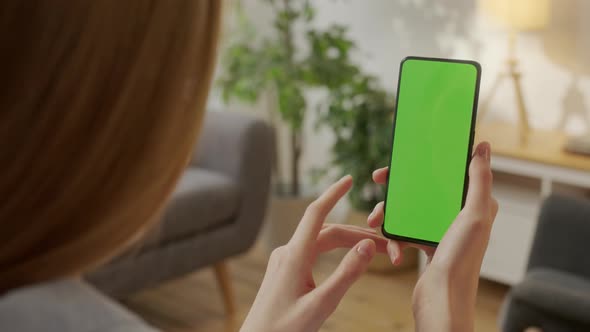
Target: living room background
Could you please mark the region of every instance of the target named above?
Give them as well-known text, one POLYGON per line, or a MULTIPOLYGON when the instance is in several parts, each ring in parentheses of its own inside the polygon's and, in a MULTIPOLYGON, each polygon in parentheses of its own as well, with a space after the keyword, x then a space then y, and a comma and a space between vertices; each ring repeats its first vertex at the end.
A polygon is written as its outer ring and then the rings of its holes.
MULTIPOLYGON (((400 61, 407 55, 420 55, 438 57, 469 58, 479 61, 483 67, 481 93, 482 100, 488 93, 498 72, 505 70, 507 49, 507 32, 482 12, 477 0, 448 0, 444 1, 410 0, 395 1, 381 0, 362 1, 344 0, 314 1, 317 10, 315 22, 321 28, 336 22, 347 27, 350 35, 357 43, 356 59, 366 71, 376 76, 384 88, 391 92, 395 92, 400 61)), ((547 36, 552 28, 551 21, 543 32, 519 33, 516 54, 522 74, 522 84, 531 127, 549 129, 557 125, 562 112, 563 102, 572 75, 571 71, 552 60, 545 51, 551 46, 547 36)), ((317 114, 311 105, 305 121, 305 152, 302 157, 303 181, 305 189, 312 190, 315 186, 307 175, 313 168, 327 164, 332 139, 330 130, 314 130, 317 114)), ((487 120, 516 121, 516 115, 513 89, 508 83, 499 88, 491 102, 487 120)), ((260 35, 271 32, 272 13, 270 7, 259 1, 241 1, 244 11, 251 20, 260 35)), ((557 5, 570 7, 570 13, 578 13, 579 32, 590 22, 590 3, 583 0, 552 1, 552 11, 557 5)), ((261 100, 254 106, 245 106, 239 103, 232 103, 231 108, 268 116, 269 100, 261 100)), ((579 54, 590 54, 590 37, 572 36, 579 48, 579 54)), ((581 133, 586 128, 581 120, 573 117, 566 125, 566 132, 581 133)), ((578 80, 578 85, 590 104, 590 76, 581 76, 578 80)), ((213 91, 210 103, 212 109, 221 108, 223 104, 218 91, 213 91)), ((226 32, 231 34, 232 14, 230 9, 226 32)), ((282 147, 286 140, 279 139, 279 153, 286 153, 287 149, 282 147)), ((590 68, 590 57, 582 63, 586 71, 590 68)), ((311 92, 310 100, 317 100, 311 92)))

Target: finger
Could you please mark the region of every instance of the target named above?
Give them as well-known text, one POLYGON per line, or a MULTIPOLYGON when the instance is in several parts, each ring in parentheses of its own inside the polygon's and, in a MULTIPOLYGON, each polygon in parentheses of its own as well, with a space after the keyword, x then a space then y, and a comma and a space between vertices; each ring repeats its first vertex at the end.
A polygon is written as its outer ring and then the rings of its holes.
POLYGON ((481 142, 477 147, 471 161, 469 169, 469 186, 465 205, 464 209, 470 213, 482 214, 489 215, 491 210, 492 173, 490 166, 490 155, 491 151, 490 144, 486 142, 481 142))
POLYGON ((376 250, 375 243, 369 239, 365 239, 360 242, 348 252, 332 275, 329 276, 327 280, 308 295, 313 297, 313 301, 320 310, 324 311, 324 314, 328 315, 332 313, 346 292, 351 286, 366 270, 371 260, 374 256, 376 250))
POLYGON ((404 254, 403 252, 407 247, 415 248, 422 251, 428 258, 428 262, 432 258, 436 250, 436 247, 409 242, 397 241, 393 240, 389 240, 387 247, 387 252, 393 265, 398 265, 402 263, 404 254))
POLYGON ((439 262, 447 268, 456 265, 460 265, 467 271, 478 271, 490 237, 493 222, 498 209, 497 201, 491 196, 492 184, 492 175, 490 167, 490 148, 488 143, 484 142, 478 145, 471 162, 470 169, 470 181, 466 204, 464 208, 451 225, 441 241, 432 262, 439 262))
POLYGON ((384 167, 374 171, 372 174, 373 181, 378 184, 384 184, 387 182, 387 178, 389 171, 389 167, 384 167))
POLYGON ((383 223, 384 215, 384 202, 379 202, 368 217, 367 222, 368 226, 372 228, 380 227, 383 223))
POLYGON ((338 201, 348 192, 352 185, 352 177, 347 175, 332 185, 318 198, 308 206, 302 219, 293 236, 289 242, 303 251, 299 252, 308 252, 308 249, 313 248, 319 232, 327 215, 333 208, 338 201))
POLYGON ((373 230, 352 225, 338 225, 330 224, 324 226, 320 232, 317 241, 317 252, 320 253, 326 252, 338 248, 351 248, 357 244, 362 240, 367 239, 374 241, 376 245, 376 252, 387 254, 387 239, 382 237, 382 236, 373 230))
POLYGON ((402 242, 396 242, 398 241, 389 240, 387 246, 387 252, 390 259, 393 265, 400 265, 403 259, 403 249, 405 248, 406 244, 402 242))

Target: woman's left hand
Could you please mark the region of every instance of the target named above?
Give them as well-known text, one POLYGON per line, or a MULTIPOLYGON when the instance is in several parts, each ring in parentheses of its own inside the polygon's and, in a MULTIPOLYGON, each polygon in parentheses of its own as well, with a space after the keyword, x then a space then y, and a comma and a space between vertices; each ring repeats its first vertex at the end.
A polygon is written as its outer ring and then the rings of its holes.
POLYGON ((365 270, 376 252, 387 253, 387 240, 372 230, 348 225, 323 225, 327 215, 352 186, 352 177, 346 176, 334 184, 307 208, 305 213, 293 236, 287 244, 274 250, 271 255, 262 284, 252 307, 242 327, 241 332, 254 331, 258 332, 269 331, 317 331, 335 309, 346 292, 365 270), (320 285, 316 285, 312 273, 312 268, 318 255, 336 248, 351 248, 334 272, 320 285))

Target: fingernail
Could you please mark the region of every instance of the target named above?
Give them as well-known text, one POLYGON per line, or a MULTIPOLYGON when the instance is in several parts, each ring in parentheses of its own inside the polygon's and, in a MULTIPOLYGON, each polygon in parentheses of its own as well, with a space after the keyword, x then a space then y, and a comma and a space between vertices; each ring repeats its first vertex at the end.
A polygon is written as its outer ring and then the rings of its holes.
POLYGON ((358 254, 366 258, 371 258, 373 254, 372 245, 371 246, 371 241, 362 241, 358 246, 356 252, 357 250, 358 254))
POLYGON ((485 160, 489 162, 490 161, 491 149, 490 144, 486 142, 485 142, 478 145, 476 153, 480 156, 484 158, 485 160))
POLYGON ((392 252, 392 248, 389 246, 387 246, 388 256, 390 257, 391 263, 395 265, 395 264, 397 260, 398 256, 392 252))
POLYGON ((377 206, 375 206, 373 210, 371 212, 368 217, 368 219, 370 219, 374 216, 376 212, 377 206))

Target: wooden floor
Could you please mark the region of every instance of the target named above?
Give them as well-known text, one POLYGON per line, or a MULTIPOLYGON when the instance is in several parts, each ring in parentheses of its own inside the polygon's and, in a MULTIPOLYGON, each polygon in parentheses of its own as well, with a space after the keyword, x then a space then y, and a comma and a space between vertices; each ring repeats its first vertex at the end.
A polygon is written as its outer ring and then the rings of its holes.
MULTIPOLYGON (((234 332, 238 330, 256 294, 265 270, 267 255, 263 250, 256 248, 246 254, 228 262, 237 300, 237 312, 231 319, 225 316, 222 298, 217 285, 212 268, 201 270, 182 279, 167 283, 157 288, 145 291, 126 300, 125 304, 153 325, 165 331, 184 332, 192 331, 213 332, 234 332)), ((418 274, 414 271, 407 271, 388 275, 371 273, 364 276, 353 287, 341 303, 335 313, 324 325, 321 331, 325 332, 372 331, 413 331, 413 321, 411 311, 411 300, 412 290, 418 274)), ((477 306, 476 331, 480 332, 497 331, 496 321, 502 299, 507 291, 507 287, 487 281, 481 281, 477 306)), ((335 267, 343 253, 337 252, 321 258, 314 274, 318 282, 326 277, 335 267)))

